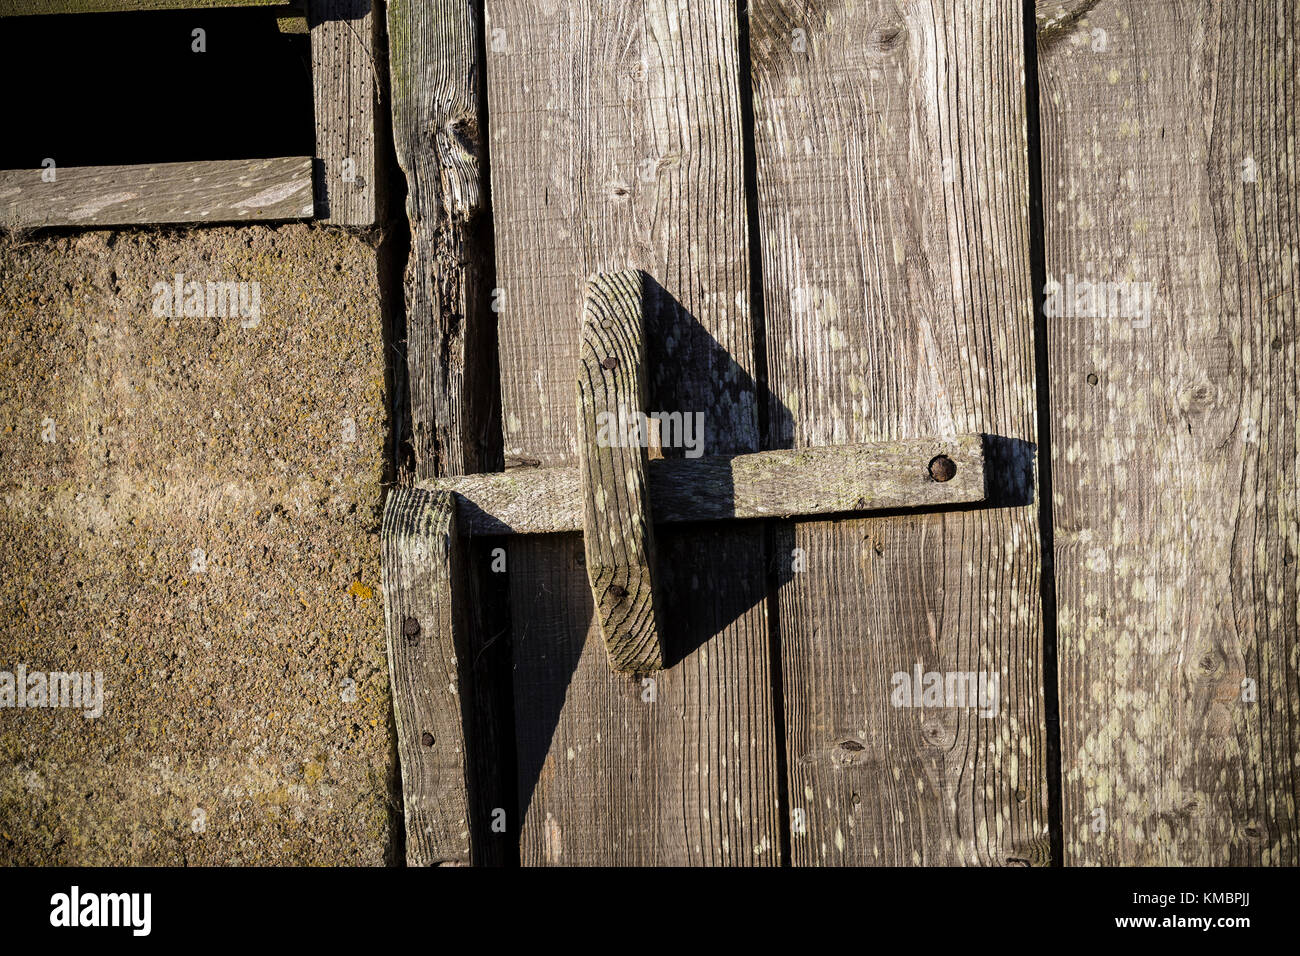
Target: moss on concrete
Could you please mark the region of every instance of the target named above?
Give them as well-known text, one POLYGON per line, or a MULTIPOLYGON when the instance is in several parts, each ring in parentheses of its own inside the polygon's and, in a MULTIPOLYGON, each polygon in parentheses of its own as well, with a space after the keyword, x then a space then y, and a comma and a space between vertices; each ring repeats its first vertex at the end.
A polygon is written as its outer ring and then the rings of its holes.
POLYGON ((143 864, 382 863, 393 854, 389 786, 394 768, 379 586, 378 532, 386 423, 384 365, 376 254, 363 240, 339 231, 299 226, 100 232, 26 242, 0 241, 0 669, 103 671, 107 700, 98 720, 74 711, 0 709, 0 857, 10 864, 143 864), (187 280, 260 282, 261 321, 246 328, 239 318, 170 318, 154 316, 152 287, 180 272, 187 280))

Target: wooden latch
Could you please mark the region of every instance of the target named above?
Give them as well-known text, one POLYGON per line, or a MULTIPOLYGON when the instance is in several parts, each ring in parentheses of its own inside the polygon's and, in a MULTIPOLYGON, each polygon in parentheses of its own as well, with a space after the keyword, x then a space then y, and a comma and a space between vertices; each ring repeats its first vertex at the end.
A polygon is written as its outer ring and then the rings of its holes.
POLYGON ((470 858, 460 659, 467 647, 466 537, 582 531, 596 614, 612 669, 638 674, 662 668, 665 656, 656 610, 654 524, 661 523, 804 517, 974 503, 985 500, 983 437, 973 434, 691 458, 649 458, 644 441, 611 440, 620 423, 646 408, 644 284, 642 273, 630 271, 592 276, 583 307, 577 399, 579 446, 578 465, 431 479, 393 490, 386 503, 382 540, 386 632, 407 818, 408 863, 465 862, 470 858))
POLYGON ((625 417, 645 412, 646 391, 642 273, 632 271, 595 275, 589 282, 583 313, 578 380, 579 469, 583 502, 583 528, 587 571, 599 625, 612 668, 627 672, 659 671, 664 660, 656 618, 656 598, 653 586, 654 542, 647 482, 647 435, 634 434, 631 443, 617 440, 625 417))

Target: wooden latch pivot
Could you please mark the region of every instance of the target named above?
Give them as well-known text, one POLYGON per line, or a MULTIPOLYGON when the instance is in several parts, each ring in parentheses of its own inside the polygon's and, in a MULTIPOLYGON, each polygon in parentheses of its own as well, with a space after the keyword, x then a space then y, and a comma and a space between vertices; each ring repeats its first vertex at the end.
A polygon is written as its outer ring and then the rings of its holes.
POLYGON ((642 273, 634 271, 594 275, 588 284, 583 311, 577 391, 580 478, 583 501, 583 527, 587 572, 602 637, 612 668, 626 672, 656 671, 663 666, 663 652, 656 617, 656 598, 653 586, 654 540, 647 483, 647 451, 643 440, 619 441, 625 418, 645 422, 646 391, 642 273))
POLYGON ((630 421, 646 428, 645 275, 634 270, 593 276, 589 281, 583 308, 577 393, 579 465, 435 478, 392 490, 386 503, 382 539, 386 632, 406 812, 408 864, 461 863, 472 859, 465 724, 460 696, 469 618, 466 539, 475 536, 582 532, 596 616, 612 668, 625 672, 650 672, 664 667, 664 650, 656 612, 654 524, 852 514, 898 508, 933 508, 985 501, 983 437, 973 434, 767 451, 736 455, 649 459, 646 444, 653 436, 625 433, 630 421))

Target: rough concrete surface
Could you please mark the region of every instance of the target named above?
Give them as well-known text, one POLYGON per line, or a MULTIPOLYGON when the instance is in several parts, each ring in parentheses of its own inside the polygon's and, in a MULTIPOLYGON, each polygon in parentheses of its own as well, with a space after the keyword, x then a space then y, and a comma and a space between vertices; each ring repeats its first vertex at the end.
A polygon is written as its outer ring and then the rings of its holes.
POLYGON ((103 716, 90 720, 77 710, 0 708, 0 862, 11 864, 379 864, 393 860, 395 835, 391 788, 395 769, 379 587, 378 541, 386 428, 383 338, 376 252, 366 241, 342 231, 298 226, 132 230, 0 241, 0 671, 103 671, 103 716), (193 281, 259 282, 260 318, 159 317, 153 287, 178 273, 193 281))

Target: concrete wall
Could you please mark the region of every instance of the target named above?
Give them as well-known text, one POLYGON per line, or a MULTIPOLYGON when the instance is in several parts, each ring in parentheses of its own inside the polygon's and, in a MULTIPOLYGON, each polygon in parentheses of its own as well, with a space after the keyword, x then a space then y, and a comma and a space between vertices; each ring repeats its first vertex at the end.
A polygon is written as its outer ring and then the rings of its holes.
POLYGON ((0 239, 0 671, 103 671, 103 716, 89 720, 78 710, 0 708, 0 859, 19 864, 155 864, 384 863, 396 853, 392 785, 395 772, 379 587, 378 540, 387 418, 377 252, 364 241, 343 231, 297 226, 96 232, 30 240, 0 239), (179 273, 192 280, 258 281, 261 317, 157 317, 153 287, 179 273))

